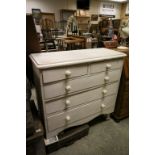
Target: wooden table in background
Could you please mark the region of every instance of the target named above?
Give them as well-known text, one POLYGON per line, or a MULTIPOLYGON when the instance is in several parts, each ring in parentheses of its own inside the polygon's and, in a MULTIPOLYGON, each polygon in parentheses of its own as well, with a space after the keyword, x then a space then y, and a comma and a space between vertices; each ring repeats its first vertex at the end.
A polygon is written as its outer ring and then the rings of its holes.
POLYGON ((64 45, 66 44, 67 46, 67 50, 74 50, 75 49, 75 45, 78 44, 82 45, 81 46, 81 48, 85 48, 85 40, 86 39, 82 38, 75 36, 76 37, 70 36, 72 37, 62 37, 56 38, 57 42, 58 40, 59 50, 62 50, 64 45))

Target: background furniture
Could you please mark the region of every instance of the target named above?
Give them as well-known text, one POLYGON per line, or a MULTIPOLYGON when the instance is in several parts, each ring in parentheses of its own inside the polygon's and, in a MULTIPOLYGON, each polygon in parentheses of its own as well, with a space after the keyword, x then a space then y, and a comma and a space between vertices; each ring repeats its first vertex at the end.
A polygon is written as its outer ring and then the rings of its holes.
POLYGON ((117 31, 119 29, 121 20, 119 19, 113 19, 112 22, 114 30, 116 29, 117 31))
POLYGON ((64 36, 56 38, 56 39, 58 43, 58 49, 61 50, 71 50, 80 49, 84 49, 85 47, 86 41, 84 37, 80 36, 71 36, 73 35, 66 37, 64 36))
POLYGON ((26 155, 46 155, 45 145, 44 140, 44 133, 43 126, 40 119, 37 111, 35 107, 34 102, 31 102, 33 108, 32 109, 32 114, 34 121, 34 129, 35 129, 33 134, 31 136, 27 136, 26 141, 26 155))
POLYGON ((39 42, 39 38, 38 38, 35 26, 33 18, 31 14, 27 14, 26 17, 26 73, 27 77, 30 81, 30 83, 33 83, 33 75, 32 66, 29 56, 30 53, 37 53, 41 52, 40 44, 39 42))
MULTIPOLYGON (((104 19, 100 21, 99 24, 99 29, 102 34, 107 35, 108 35, 108 31, 110 24, 110 23, 109 19, 104 19)), ((119 30, 121 20, 119 19, 113 19, 111 20, 112 24, 111 22, 112 30, 113 30, 115 34, 117 34, 119 30)))
POLYGON ((65 31, 67 25, 67 21, 70 16, 73 15, 75 15, 73 14, 77 11, 75 10, 61 9, 60 12, 60 18, 61 28, 65 31))
POLYGON ((33 135, 35 131, 34 126, 34 122, 31 109, 30 104, 31 92, 31 88, 29 80, 26 78, 26 137, 31 136, 33 135))
POLYGON ((89 28, 90 16, 76 16, 77 22, 78 22, 79 34, 86 33, 84 32, 89 32, 89 28))
POLYGON ((117 35, 117 38, 119 34, 119 30, 120 22, 122 20, 118 19, 110 19, 112 20, 107 19, 109 17, 106 17, 106 19, 103 19, 99 22, 99 30, 100 34, 98 38, 98 47, 102 47, 104 46, 103 41, 111 41, 112 39, 113 34, 117 35))
POLYGON ((55 20, 55 14, 53 13, 48 13, 42 12, 41 14, 41 18, 40 22, 41 30, 43 36, 43 40, 40 45, 42 45, 42 50, 46 51, 47 52, 52 51, 56 51, 55 39, 57 35, 58 30, 56 29, 55 20))
POLYGON ((29 155, 46 155, 44 140, 44 132, 42 124, 40 119, 39 118, 38 113, 35 106, 34 102, 30 100, 31 98, 31 87, 28 79, 26 79, 26 154, 29 155))
POLYGON ((52 29, 53 28, 54 30, 55 26, 55 14, 54 13, 50 13, 42 12, 41 15, 41 22, 40 20, 41 27, 43 30, 46 29, 52 29))
POLYGON ((105 48, 112 48, 110 49, 114 48, 117 48, 118 44, 118 42, 116 41, 103 41, 103 44, 105 48))
POLYGON ((42 55, 38 54, 31 54, 30 57, 33 63, 34 76, 35 80, 35 85, 38 99, 39 107, 42 117, 44 123, 45 131, 46 145, 54 142, 58 140, 57 137, 58 133, 68 128, 86 123, 98 116, 104 114, 111 114, 114 110, 115 102, 121 74, 122 70, 123 62, 123 58, 125 54, 108 49, 101 48, 99 49, 87 49, 71 51, 60 52, 42 53, 42 55))
POLYGON ((74 50, 78 48, 81 47, 79 48, 85 47, 85 40, 84 39, 71 37, 69 39, 69 37, 65 39, 64 40, 64 44, 68 45, 67 46, 66 50, 74 50), (78 43, 78 47, 77 46, 78 43))
POLYGON ((61 26, 63 30, 65 30, 67 25, 67 21, 71 15, 74 15, 75 16, 78 23, 78 25, 79 33, 81 34, 85 32, 88 32, 89 30, 90 16, 82 15, 78 14, 78 11, 74 10, 61 9, 60 12, 60 21, 62 26, 61 26))
POLYGON ((120 121, 120 120, 129 116, 129 50, 121 50, 115 49, 118 51, 120 51, 128 55, 124 59, 124 64, 122 73, 120 83, 118 94, 115 107, 114 114, 113 112, 112 116, 116 121, 120 121))

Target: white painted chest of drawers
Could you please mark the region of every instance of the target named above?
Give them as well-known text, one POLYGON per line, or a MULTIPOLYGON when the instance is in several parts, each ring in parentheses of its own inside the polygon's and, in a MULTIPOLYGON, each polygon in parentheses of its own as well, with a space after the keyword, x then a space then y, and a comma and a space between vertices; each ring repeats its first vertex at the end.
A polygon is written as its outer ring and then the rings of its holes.
POLYGON ((126 55, 125 54, 108 49, 102 48, 96 49, 89 49, 69 51, 60 52, 44 53, 31 54, 30 57, 32 61, 33 67, 35 85, 37 92, 39 107, 41 113, 45 128, 46 136, 45 134, 47 140, 55 136, 60 132, 67 128, 85 123, 102 114, 111 114, 114 110, 115 102, 117 95, 118 88, 123 64, 123 59, 126 55))

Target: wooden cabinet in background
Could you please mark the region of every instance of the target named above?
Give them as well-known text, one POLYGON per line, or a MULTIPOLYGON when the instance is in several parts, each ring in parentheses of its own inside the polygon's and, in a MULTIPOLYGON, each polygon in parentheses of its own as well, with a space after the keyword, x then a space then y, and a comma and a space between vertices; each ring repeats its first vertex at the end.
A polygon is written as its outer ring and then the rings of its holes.
POLYGON ((125 50, 127 51, 120 51, 128 55, 124 59, 124 64, 122 73, 120 83, 118 94, 115 107, 114 114, 113 112, 112 116, 116 121, 120 121, 120 120, 129 116, 129 50, 125 50))
POLYGON ((88 32, 89 28, 88 29, 89 26, 90 16, 76 16, 76 17, 78 24, 79 32, 82 33, 88 32))
POLYGON ((31 14, 26 14, 26 74, 30 82, 33 83, 33 74, 31 60, 30 62, 29 55, 32 53, 40 53, 41 51, 41 50, 38 37, 37 36, 37 32, 35 26, 35 24, 33 18, 31 14))

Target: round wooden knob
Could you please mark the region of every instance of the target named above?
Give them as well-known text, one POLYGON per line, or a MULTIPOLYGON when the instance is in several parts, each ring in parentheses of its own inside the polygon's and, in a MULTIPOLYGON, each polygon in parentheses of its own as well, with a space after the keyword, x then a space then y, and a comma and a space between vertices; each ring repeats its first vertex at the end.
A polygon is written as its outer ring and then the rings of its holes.
POLYGON ((110 64, 106 64, 106 68, 109 69, 110 69, 112 65, 110 64))
POLYGON ((71 102, 70 101, 68 98, 65 102, 66 105, 69 106, 71 102))
POLYGON ((108 92, 107 91, 106 89, 103 89, 102 92, 104 95, 108 92))
POLYGON ((66 76, 70 76, 71 75, 71 71, 70 70, 66 70, 65 73, 66 76))
POLYGON ((103 104, 101 104, 101 109, 105 108, 105 105, 103 104))
POLYGON ((68 116, 66 116, 66 120, 67 122, 71 120, 71 118, 68 114, 68 116))
POLYGON ((67 90, 65 91, 70 91, 71 90, 71 86, 69 85, 67 85, 65 89, 67 90))
POLYGON ((109 81, 110 78, 107 76, 103 79, 105 79, 105 81, 109 81))

